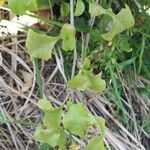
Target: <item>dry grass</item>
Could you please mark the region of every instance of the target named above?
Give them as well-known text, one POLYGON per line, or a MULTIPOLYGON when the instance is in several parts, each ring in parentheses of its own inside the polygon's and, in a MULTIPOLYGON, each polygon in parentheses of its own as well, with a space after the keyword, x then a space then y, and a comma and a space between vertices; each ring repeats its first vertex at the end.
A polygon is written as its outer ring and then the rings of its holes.
MULTIPOLYGON (((8 43, 12 46, 8 46, 4 42, 0 47, 1 54, 0 55, 0 62, 1 67, 0 72, 0 107, 1 115, 6 118, 6 124, 1 125, 0 145, 1 149, 17 149, 19 150, 32 149, 35 143, 32 138, 33 132, 34 134, 35 127, 40 120, 41 114, 37 106, 37 88, 35 84, 34 69, 32 64, 25 49, 19 41, 8 43), (21 72, 25 72, 24 76, 21 72)), ((142 146, 146 144, 141 140, 147 139, 147 143, 149 139, 149 133, 145 132, 143 133, 139 132, 136 119, 138 116, 145 119, 149 116, 149 112, 150 100, 146 95, 140 95, 137 91, 135 87, 144 87, 144 84, 142 80, 133 81, 128 87, 126 84, 122 74, 119 76, 122 84, 124 97, 122 100, 126 108, 132 127, 130 131, 121 123, 121 120, 118 120, 117 116, 113 116, 115 111, 114 104, 114 96, 112 95, 109 101, 105 93, 100 95, 93 93, 88 89, 84 97, 81 92, 77 91, 69 91, 63 83, 59 83, 59 79, 60 73, 66 82, 66 78, 63 69, 61 57, 58 57, 59 54, 56 52, 54 53, 56 62, 52 60, 43 64, 44 88, 46 97, 50 99, 54 104, 59 105, 66 99, 72 96, 74 100, 84 102, 88 107, 91 112, 96 115, 102 115, 106 118, 107 126, 105 140, 108 149, 131 150, 142 150, 147 149, 142 146), (112 130, 117 129, 115 132, 112 130)))

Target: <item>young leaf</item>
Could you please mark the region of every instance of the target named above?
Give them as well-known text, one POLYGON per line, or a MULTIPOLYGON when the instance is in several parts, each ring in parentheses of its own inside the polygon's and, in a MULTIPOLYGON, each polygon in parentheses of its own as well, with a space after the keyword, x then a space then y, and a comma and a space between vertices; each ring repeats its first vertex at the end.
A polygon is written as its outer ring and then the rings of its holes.
POLYGON ((59 39, 59 37, 54 37, 48 36, 44 34, 37 33, 32 30, 29 30, 28 33, 26 42, 26 46, 28 50, 28 52, 30 56, 30 57, 35 58, 39 58, 45 60, 49 60, 47 59, 51 58, 51 53, 54 47, 54 46, 59 39))
POLYGON ((72 79, 68 81, 68 86, 74 89, 76 88, 80 90, 84 90, 89 87, 90 88, 94 91, 97 92, 101 92, 105 90, 106 86, 105 80, 101 79, 101 75, 100 74, 96 75, 93 75, 91 71, 83 71, 81 72, 73 78, 72 79))
POLYGON ((60 37, 63 41, 62 44, 62 48, 66 51, 73 50, 75 47, 75 27, 73 25, 69 24, 64 24, 62 28, 60 33, 60 37))
POLYGON ((85 130, 87 127, 90 120, 90 118, 86 109, 81 103, 78 103, 70 106, 68 111, 65 115, 63 120, 64 128, 73 134, 79 135, 81 138, 84 134, 85 130))
POLYGON ((52 106, 49 100, 44 99, 40 99, 38 102, 38 106, 41 110, 46 111, 50 110, 52 107, 52 106))
POLYGON ((82 72, 80 72, 80 73, 70 80, 68 82, 68 86, 74 89, 78 88, 80 90, 84 90, 88 87, 90 86, 90 81, 87 75, 82 72))
POLYGON ((105 80, 102 79, 100 74, 96 75, 91 74, 90 76, 91 84, 91 89, 95 91, 96 92, 103 92, 104 91, 106 87, 106 83, 105 80))
POLYGON ((70 7, 68 3, 64 2, 62 2, 60 7, 61 17, 64 17, 68 15, 70 11, 70 7))
POLYGON ((81 14, 84 12, 85 8, 84 2, 81 0, 77 0, 75 11, 74 15, 77 16, 83 15, 81 14))
POLYGON ((8 5, 12 12, 16 13, 17 15, 21 15, 25 14, 27 10, 32 11, 37 10, 37 5, 36 0, 8 0, 8 5))
POLYGON ((103 142, 103 138, 102 138, 99 136, 96 136, 92 137, 92 138, 89 142, 85 149, 83 150, 105 150, 104 143, 103 142))
POLYGON ((34 136, 36 140, 40 140, 44 142, 49 144, 49 145, 53 147, 57 145, 58 145, 58 141, 60 137, 60 133, 59 130, 49 129, 50 128, 45 128, 40 124, 39 124, 36 129, 34 136))

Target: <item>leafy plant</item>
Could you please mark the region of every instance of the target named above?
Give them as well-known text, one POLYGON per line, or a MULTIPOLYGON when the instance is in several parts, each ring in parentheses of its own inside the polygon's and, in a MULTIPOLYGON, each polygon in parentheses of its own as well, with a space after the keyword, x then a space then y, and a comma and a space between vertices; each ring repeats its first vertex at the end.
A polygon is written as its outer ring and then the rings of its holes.
POLYGON ((90 62, 88 58, 86 58, 82 67, 79 71, 78 75, 75 76, 75 77, 68 81, 68 86, 69 86, 74 89, 79 88, 77 89, 84 90, 89 87, 90 88, 94 91, 97 92, 101 92, 105 90, 106 86, 105 80, 101 79, 101 73, 100 73, 96 75, 95 75, 91 72, 93 71, 88 69, 92 68, 90 66, 90 62))
MULTIPOLYGON (((123 7, 118 14, 115 14, 111 8, 107 9, 104 8, 93 0, 76 0, 72 7, 72 3, 68 3, 63 1, 49 0, 39 1, 41 0, 7 0, 9 7, 14 14, 21 15, 28 14, 27 11, 34 12, 43 8, 49 8, 55 6, 55 4, 60 5, 60 19, 65 18, 62 23, 55 20, 51 20, 35 15, 29 15, 42 20, 47 24, 51 24, 54 26, 51 30, 55 31, 57 25, 58 36, 51 36, 49 32, 44 32, 33 28, 28 30, 26 45, 29 54, 31 58, 35 62, 37 74, 37 84, 42 87, 40 72, 36 62, 37 59, 48 60, 52 57, 53 50, 56 45, 66 52, 75 50, 74 53, 74 61, 73 65, 76 65, 75 56, 76 47, 81 54, 79 70, 76 76, 72 77, 67 83, 68 87, 73 89, 84 90, 88 88, 99 93, 103 92, 106 88, 106 82, 102 78, 101 70, 97 73, 94 72, 95 63, 100 62, 102 67, 104 63, 105 69, 113 62, 115 62, 116 53, 112 50, 116 48, 129 52, 131 50, 128 39, 122 37, 124 43, 117 42, 116 40, 122 32, 134 26, 135 22, 130 9, 126 4, 124 9, 123 7), (91 23, 89 27, 81 16, 86 12, 90 14, 87 18, 90 18, 91 23), (82 33, 86 33, 87 37, 85 44, 79 41, 84 37, 82 33), (97 17, 97 24, 92 23, 95 17, 97 17), (68 18, 69 12, 71 17, 70 20, 71 23, 67 23, 69 19, 68 18), (82 24, 74 24, 74 20, 82 24), (88 39, 89 35, 93 36, 91 40, 88 39), (100 58, 104 55, 106 59, 100 58), (73 13, 73 7, 76 8, 73 13), (100 46, 103 47, 97 50, 100 46), (84 47, 81 47, 82 43, 84 47)), ((103 141, 105 129, 105 122, 103 118, 91 115, 84 106, 80 103, 73 104, 70 100, 68 103, 56 108, 55 109, 47 99, 40 99, 38 103, 39 108, 44 112, 43 120, 37 127, 34 136, 36 140, 42 141, 48 144, 52 147, 59 146, 60 149, 71 148, 75 147, 77 142, 75 137, 79 137, 81 141, 90 127, 96 127, 99 132, 92 135, 87 145, 80 145, 82 150, 105 150, 103 141)), ((0 1, 1 6, 5 1, 0 1)), ((104 67, 101 68, 105 71, 104 67)), ((39 90, 42 92, 42 89, 39 90)))
POLYGON ((86 129, 91 126, 95 126, 99 129, 99 133, 95 133, 85 148, 82 146, 83 149, 88 150, 95 145, 95 141, 98 143, 94 149, 93 147, 94 150, 99 149, 103 150, 104 149, 104 145, 103 141, 105 129, 105 123, 104 119, 100 117, 96 117, 88 113, 87 109, 80 103, 73 104, 73 103, 69 101, 66 106, 67 106, 67 111, 63 111, 63 109, 64 105, 61 106, 57 108, 53 108, 49 100, 44 99, 40 99, 38 103, 39 108, 43 110, 44 114, 42 124, 39 124, 35 132, 35 133, 34 137, 38 140, 48 143, 50 147, 59 146, 62 150, 63 148, 64 150, 67 145, 67 139, 71 137, 71 141, 78 142, 72 137, 77 136, 81 138, 85 137, 86 129))

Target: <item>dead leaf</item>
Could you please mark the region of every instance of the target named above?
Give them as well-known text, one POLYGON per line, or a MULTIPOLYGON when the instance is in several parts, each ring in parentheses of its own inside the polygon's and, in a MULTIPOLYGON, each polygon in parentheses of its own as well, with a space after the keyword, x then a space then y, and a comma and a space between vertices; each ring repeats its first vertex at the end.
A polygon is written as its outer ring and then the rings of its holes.
POLYGON ((25 91, 29 90, 32 85, 33 76, 29 73, 23 70, 20 70, 20 72, 22 75, 24 82, 22 89, 22 92, 27 92, 25 91))

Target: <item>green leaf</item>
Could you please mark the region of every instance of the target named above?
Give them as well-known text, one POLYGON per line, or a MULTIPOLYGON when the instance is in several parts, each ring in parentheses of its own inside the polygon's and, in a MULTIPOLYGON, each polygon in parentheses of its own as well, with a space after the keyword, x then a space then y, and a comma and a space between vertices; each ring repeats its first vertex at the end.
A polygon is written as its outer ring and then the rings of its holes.
POLYGON ((89 87, 90 88, 94 91, 96 92, 100 92, 104 91, 106 87, 106 83, 105 80, 101 79, 101 74, 95 75, 93 75, 91 71, 84 71, 86 70, 82 71, 73 78, 72 79, 68 81, 68 86, 74 89, 76 88, 80 90, 84 90, 89 87))
POLYGON ((111 28, 110 32, 106 33, 101 35, 105 40, 110 41, 114 38, 114 36, 120 33, 129 28, 133 27, 135 22, 134 23, 134 19, 132 15, 131 11, 127 5, 126 6, 126 7, 119 12, 120 13, 112 17, 113 21, 112 30, 111 28))
POLYGON ((83 15, 81 14, 84 12, 85 8, 84 2, 81 0, 77 0, 75 11, 74 15, 77 16, 83 15))
POLYGON ((91 64, 90 60, 86 57, 84 61, 83 66, 82 68, 86 70, 89 70, 91 65, 91 64))
POLYGON ((49 145, 46 143, 41 143, 41 144, 34 148, 32 149, 35 150, 49 150, 49 145))
POLYGON ((92 71, 88 69, 90 69, 90 64, 91 66, 90 60, 87 58, 85 58, 84 62, 78 74, 70 80, 68 82, 68 86, 74 89, 85 90, 86 88, 90 88, 96 92, 100 92, 104 91, 106 87, 106 83, 105 80, 101 79, 101 73, 97 75, 93 75, 92 71))
POLYGON ((61 17, 64 17, 68 15, 70 11, 70 7, 68 3, 64 2, 62 2, 60 7, 61 17))
POLYGON ((81 90, 84 90, 88 87, 90 86, 90 81, 87 75, 82 72, 80 73, 70 80, 68 82, 68 86, 72 88, 73 89, 79 88, 77 89, 81 90))
POLYGON ((106 128, 105 125, 105 120, 101 117, 96 117, 97 122, 100 128, 101 134, 101 138, 104 138, 106 128))
POLYGON ((75 47, 75 27, 73 25, 69 24, 64 24, 61 30, 60 35, 60 36, 63 41, 62 43, 62 47, 65 51, 69 51, 74 49, 75 47))
POLYGON ((129 28, 133 27, 135 22, 130 9, 126 4, 124 8, 116 15, 113 13, 111 9, 105 9, 103 8, 99 5, 94 2, 90 2, 92 3, 89 3, 89 11, 92 17, 93 16, 99 16, 103 14, 110 15, 108 16, 112 17, 113 22, 111 30, 107 33, 101 35, 103 39, 108 40, 106 41, 111 41, 115 36, 116 35, 120 33, 129 28))
POLYGON ((89 12, 93 18, 94 17, 99 16, 103 14, 107 14, 111 16, 112 14, 113 16, 113 13, 111 9, 105 9, 96 3, 94 2, 90 2, 89 5, 89 12))
POLYGON ((59 146, 61 150, 65 149, 66 138, 64 130, 62 129, 60 132, 60 136, 58 142, 58 146, 59 146))
POLYGON ((38 102, 38 107, 42 110, 44 111, 49 110, 53 107, 52 106, 49 100, 45 99, 40 99, 38 102))
POLYGON ((50 101, 44 99, 40 99, 42 100, 39 100, 38 104, 39 108, 43 110, 44 112, 43 122, 44 126, 46 126, 48 128, 53 128, 57 129, 60 128, 61 118, 61 113, 62 109, 61 107, 57 108, 56 109, 52 108, 50 101))
POLYGON ((29 29, 26 42, 26 46, 28 50, 28 52, 30 56, 30 57, 35 58, 43 59, 44 60, 49 60, 47 59, 51 58, 51 53, 56 43, 59 39, 59 37, 54 37, 48 36, 44 34, 35 32, 36 31, 30 30, 29 29))
POLYGON ((112 41, 115 46, 118 50, 129 52, 133 51, 132 50, 132 48, 130 46, 129 41, 128 43, 129 39, 128 36, 124 35, 125 36, 121 35, 119 36, 117 36, 117 37, 112 40, 114 41, 112 41))
POLYGON ((89 32, 90 30, 90 28, 86 21, 85 22, 84 18, 82 18, 76 17, 75 20, 75 26, 77 30, 77 31, 82 32, 89 32))
POLYGON ((62 108, 61 107, 56 109, 45 111, 44 112, 43 123, 46 127, 51 128, 60 128, 61 118, 61 114, 62 108))
POLYGON ((45 142, 49 144, 49 145, 53 147, 57 145, 58 145, 58 141, 60 137, 60 133, 59 130, 57 130, 46 128, 40 124, 39 124, 36 129, 34 136, 36 140, 40 140, 45 142))
POLYGON ((85 149, 83 150, 105 150, 104 143, 103 144, 103 139, 99 136, 96 136, 92 137, 92 138, 89 142, 85 149))
POLYGON ((87 127, 90 120, 90 118, 85 107, 80 103, 76 103, 78 104, 71 105, 68 111, 65 115, 63 120, 64 128, 73 134, 78 135, 81 137, 84 135, 85 130, 87 127))
POLYGON ((16 13, 17 15, 21 15, 25 14, 27 10, 32 11, 37 10, 37 5, 36 0, 8 0, 8 5, 12 12, 16 13))
POLYGON ((101 36, 100 37, 101 33, 98 29, 92 29, 90 32, 91 37, 93 40, 97 42, 102 41, 102 37, 101 36))
POLYGON ((104 81, 101 77, 101 74, 95 75, 91 74, 90 77, 91 85, 91 89, 95 91, 96 92, 103 92, 105 89, 106 88, 106 84, 105 79, 104 81))

